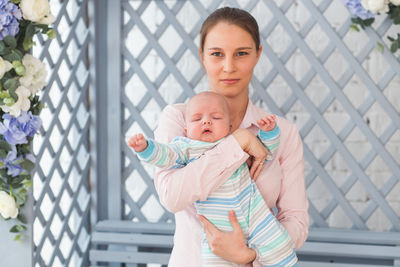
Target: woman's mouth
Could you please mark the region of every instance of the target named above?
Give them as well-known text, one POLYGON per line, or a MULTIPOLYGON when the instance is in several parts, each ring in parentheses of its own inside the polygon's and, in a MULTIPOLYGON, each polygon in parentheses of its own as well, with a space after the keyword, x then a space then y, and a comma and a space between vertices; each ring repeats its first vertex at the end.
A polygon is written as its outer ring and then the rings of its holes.
POLYGON ((230 85, 233 84, 237 83, 239 80, 240 79, 221 79, 221 81, 222 83, 230 85))

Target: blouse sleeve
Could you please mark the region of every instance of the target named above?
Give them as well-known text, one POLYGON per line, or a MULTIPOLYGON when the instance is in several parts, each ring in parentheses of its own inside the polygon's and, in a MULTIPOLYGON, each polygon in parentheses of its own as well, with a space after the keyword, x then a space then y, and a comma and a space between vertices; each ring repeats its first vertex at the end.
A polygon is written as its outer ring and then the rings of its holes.
MULTIPOLYGON (((249 155, 243 151, 237 141, 233 136, 228 136, 215 147, 207 152, 198 159, 191 162, 183 168, 177 169, 161 170, 157 171, 154 180, 155 186, 161 202, 168 211, 175 213, 184 209, 193 203, 198 200, 205 200, 210 193, 229 178, 243 162, 245 162, 249 155)), ((183 110, 171 105, 165 108, 160 118, 158 127, 155 132, 155 140, 162 143, 167 143, 177 136, 184 136, 184 128, 185 126, 183 114, 183 110)))
POLYGON ((299 133, 295 125, 290 124, 287 128, 288 133, 285 142, 282 153, 279 159, 283 176, 280 193, 276 205, 278 212, 277 218, 288 232, 296 246, 296 249, 300 248, 304 243, 308 235, 309 218, 308 215, 308 201, 306 195, 304 171, 303 146, 299 133))

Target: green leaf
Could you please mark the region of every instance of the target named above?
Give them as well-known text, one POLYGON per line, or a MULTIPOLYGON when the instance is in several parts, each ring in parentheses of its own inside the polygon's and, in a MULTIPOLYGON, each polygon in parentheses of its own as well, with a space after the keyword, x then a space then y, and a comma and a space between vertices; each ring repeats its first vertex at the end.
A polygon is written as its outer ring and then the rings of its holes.
POLYGON ((10 97, 11 98, 4 98, 3 101, 7 106, 11 106, 15 104, 15 100, 14 99, 10 97))
POLYGON ((6 80, 4 84, 4 88, 7 90, 11 91, 15 91, 18 86, 17 80, 12 78, 7 80, 6 80))
POLYGON ((359 32, 360 30, 356 24, 351 24, 350 27, 350 29, 355 30, 353 31, 359 32))
MULTIPOLYGON (((1 149, 0 150, 0 158, 4 159, 5 157, 6 159, 7 153, 5 150, 1 149)), ((1 160, 0 162, 0 167, 3 167, 4 165, 4 164, 1 160)))
POLYGON ((20 165, 23 169, 30 171, 35 167, 35 164, 29 160, 25 159, 20 165))
POLYGON ((32 38, 35 33, 35 26, 31 23, 30 22, 26 28, 25 33, 25 39, 29 39, 32 40, 32 38))
POLYGON ((0 41, 0 55, 4 55, 4 50, 6 47, 4 42, 2 41, 0 41))
POLYGON ((27 51, 32 48, 35 44, 36 43, 31 40, 33 39, 25 38, 23 42, 23 47, 25 51, 27 51))
POLYGON ((29 176, 28 174, 29 178, 24 180, 23 183, 26 190, 27 190, 31 187, 32 187, 33 184, 30 178, 30 174, 29 176))
POLYGON ((9 55, 11 53, 11 49, 7 47, 5 47, 2 52, 1 54, 0 52, 1 57, 2 56, 5 60, 8 54, 9 55))
POLYGON ((378 52, 379 50, 382 54, 384 51, 384 45, 382 43, 378 42, 377 43, 378 48, 377 46, 378 52))
POLYGON ((398 42, 393 42, 391 45, 390 49, 392 53, 395 53, 398 49, 399 47, 398 42))
POLYGON ((21 222, 25 224, 27 224, 27 220, 25 216, 21 213, 19 213, 17 217, 17 219, 21 222))
POLYGON ((371 18, 369 19, 363 20, 362 19, 363 23, 364 26, 368 26, 372 25, 373 21, 374 23, 375 18, 371 18))
POLYGON ((22 241, 22 237, 21 239, 22 235, 21 234, 17 234, 14 238, 14 241, 20 241, 18 242, 22 241))
POLYGON ((400 24, 400 17, 395 17, 397 18, 393 19, 393 24, 398 25, 396 24, 400 24))
POLYGON ((27 144, 21 144, 17 149, 18 153, 23 154, 28 154, 31 152, 30 148, 30 144, 29 143, 27 144))
POLYGON ((21 52, 19 50, 15 49, 11 49, 10 53, 7 54, 3 56, 3 58, 10 62, 17 61, 21 61, 23 56, 21 52))
POLYGON ((392 42, 396 40, 392 37, 388 36, 387 38, 392 42))
POLYGON ((12 49, 16 48, 17 44, 16 40, 14 36, 9 35, 7 36, 6 36, 3 40, 6 45, 12 49))
POLYGON ((10 229, 10 232, 14 233, 18 233, 26 231, 27 227, 26 229, 26 226, 19 224, 15 225, 10 229))
POLYGON ((56 36, 56 32, 52 29, 50 29, 46 31, 47 36, 51 39, 54 39, 56 36))
POLYGON ((16 202, 16 204, 21 205, 25 203, 26 201, 26 191, 25 189, 21 189, 18 193, 15 194, 16 202))
POLYGON ((14 102, 18 101, 18 95, 15 93, 15 89, 9 89, 9 93, 11 97, 16 101, 14 102))
POLYGON ((11 150, 11 146, 4 140, 0 140, 0 149, 7 151, 7 152, 11 150))

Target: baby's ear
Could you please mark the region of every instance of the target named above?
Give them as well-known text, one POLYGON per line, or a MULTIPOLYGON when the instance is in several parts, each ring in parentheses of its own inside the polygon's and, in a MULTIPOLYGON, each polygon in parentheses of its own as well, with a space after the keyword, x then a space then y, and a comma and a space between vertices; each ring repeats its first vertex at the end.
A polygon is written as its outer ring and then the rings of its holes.
POLYGON ((187 128, 184 128, 184 131, 187 136, 187 128))

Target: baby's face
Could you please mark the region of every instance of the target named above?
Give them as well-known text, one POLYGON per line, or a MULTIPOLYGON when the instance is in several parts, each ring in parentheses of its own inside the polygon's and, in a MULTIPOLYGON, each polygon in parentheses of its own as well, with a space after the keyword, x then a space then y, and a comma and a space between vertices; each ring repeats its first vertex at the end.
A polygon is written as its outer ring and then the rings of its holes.
POLYGON ((205 95, 207 96, 198 96, 189 102, 186 115, 186 133, 189 138, 206 142, 214 142, 228 135, 230 131, 229 111, 224 100, 219 97, 205 95))

